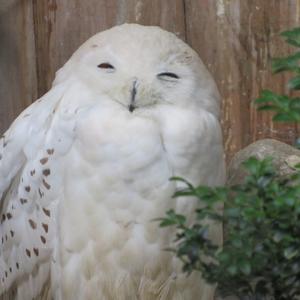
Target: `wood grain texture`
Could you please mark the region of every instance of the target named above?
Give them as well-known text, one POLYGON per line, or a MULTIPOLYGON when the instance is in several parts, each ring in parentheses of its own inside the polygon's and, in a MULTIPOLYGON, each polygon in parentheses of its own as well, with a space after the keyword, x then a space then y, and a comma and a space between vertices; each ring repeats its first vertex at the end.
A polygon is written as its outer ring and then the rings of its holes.
POLYGON ((24 0, 0 1, 0 134, 5 131, 16 116, 37 97, 35 58, 35 53, 33 27, 32 5, 31 1, 24 0))
POLYGON ((201 56, 216 80, 223 99, 223 115, 222 120, 225 148, 228 161, 235 152, 255 140, 267 137, 275 138, 287 142, 292 142, 296 136, 295 125, 281 125, 272 123, 270 114, 257 112, 251 103, 258 96, 260 91, 267 88, 280 93, 287 92, 285 85, 286 79, 285 75, 272 75, 270 69, 270 62, 272 57, 285 55, 291 51, 278 35, 282 31, 297 26, 299 19, 300 0, 288 0, 284 1, 274 0, 186 0, 187 36, 187 41, 201 56))
POLYGON ((286 75, 272 75, 270 71, 270 57, 285 55, 291 51, 278 36, 280 31, 296 26, 299 20, 300 0, 269 0, 144 0, 90 0, 86 1, 76 0, 13 0, 0 3, 0 35, 2 46, 0 52, 0 133, 4 130, 17 114, 37 97, 43 95, 51 86, 56 70, 64 64, 77 47, 92 35, 115 25, 127 22, 134 22, 147 25, 157 25, 175 33, 190 44, 198 52, 216 80, 223 98, 223 115, 222 119, 227 157, 229 160, 235 152, 255 140, 265 137, 272 137, 291 143, 296 135, 295 125, 280 125, 272 123, 270 113, 257 113, 251 102, 263 88, 269 88, 278 92, 287 92, 285 87, 286 75))

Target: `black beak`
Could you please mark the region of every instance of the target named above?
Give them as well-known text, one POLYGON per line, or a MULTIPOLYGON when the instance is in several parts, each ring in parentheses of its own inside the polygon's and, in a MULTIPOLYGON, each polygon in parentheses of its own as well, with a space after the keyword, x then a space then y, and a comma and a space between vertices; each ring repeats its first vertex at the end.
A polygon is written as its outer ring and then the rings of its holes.
POLYGON ((128 107, 129 111, 132 112, 136 109, 135 103, 135 99, 137 92, 136 86, 137 82, 136 79, 133 84, 133 87, 131 91, 131 101, 129 106, 128 107))

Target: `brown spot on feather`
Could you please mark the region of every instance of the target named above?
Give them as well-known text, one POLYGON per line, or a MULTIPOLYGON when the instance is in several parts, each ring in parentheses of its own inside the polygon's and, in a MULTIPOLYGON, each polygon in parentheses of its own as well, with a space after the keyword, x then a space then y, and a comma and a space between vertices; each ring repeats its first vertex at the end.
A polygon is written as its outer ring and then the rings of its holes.
POLYGON ((46 233, 48 233, 48 224, 42 223, 42 226, 46 233))
POLYGON ((32 229, 36 229, 37 225, 36 222, 35 222, 31 219, 28 220, 28 221, 32 229))
POLYGON ((50 210, 49 210, 45 208, 43 208, 43 212, 49 217, 50 217, 50 210))
POLYGON ((46 157, 41 159, 40 158, 40 163, 43 165, 47 163, 48 162, 48 158, 46 157))
POLYGON ((52 155, 54 153, 54 149, 53 148, 51 149, 47 149, 47 153, 50 155, 52 155))
POLYGON ((44 177, 45 176, 49 176, 51 172, 50 169, 44 169, 43 172, 44 177))
POLYGON ((46 188, 47 189, 49 190, 51 187, 45 180, 44 178, 43 181, 42 179, 43 184, 46 188))
POLYGON ((33 248, 33 250, 36 256, 39 256, 39 249, 35 248, 33 248))
POLYGON ((20 202, 22 205, 28 202, 28 200, 23 198, 20 198, 20 202))

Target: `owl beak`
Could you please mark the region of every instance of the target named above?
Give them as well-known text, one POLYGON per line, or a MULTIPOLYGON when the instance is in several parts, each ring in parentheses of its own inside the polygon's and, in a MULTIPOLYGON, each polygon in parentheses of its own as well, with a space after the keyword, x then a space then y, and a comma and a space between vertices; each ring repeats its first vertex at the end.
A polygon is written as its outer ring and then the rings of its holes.
POLYGON ((135 100, 135 99, 137 92, 137 80, 134 80, 133 85, 131 92, 131 99, 130 103, 128 107, 129 111, 132 112, 136 109, 135 100))

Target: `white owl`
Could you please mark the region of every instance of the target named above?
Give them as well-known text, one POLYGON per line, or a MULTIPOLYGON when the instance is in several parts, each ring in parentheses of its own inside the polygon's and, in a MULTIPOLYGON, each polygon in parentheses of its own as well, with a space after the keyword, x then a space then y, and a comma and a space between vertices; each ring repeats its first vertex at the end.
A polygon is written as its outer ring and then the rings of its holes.
MULTIPOLYGON (((178 185, 168 179, 175 175, 185 178, 194 184, 217 185, 224 182, 224 171, 222 137, 218 120, 219 110, 219 95, 213 80, 196 53, 176 36, 157 27, 148 27, 132 24, 125 24, 95 35, 80 47, 58 72, 51 90, 28 108, 19 116, 0 140, 0 207, 1 215, 0 238, 0 294, 3 298, 13 294, 12 299, 43 299, 158 300, 213 300, 213 288, 205 284, 197 273, 187 277, 181 271, 181 264, 170 252, 164 251, 174 237, 172 229, 162 230, 153 219, 163 216, 168 209, 175 207, 177 211, 187 213, 194 208, 195 202, 186 199, 176 200, 171 198, 178 185)), ((216 227, 214 239, 220 240, 222 235, 220 229, 216 227)))

